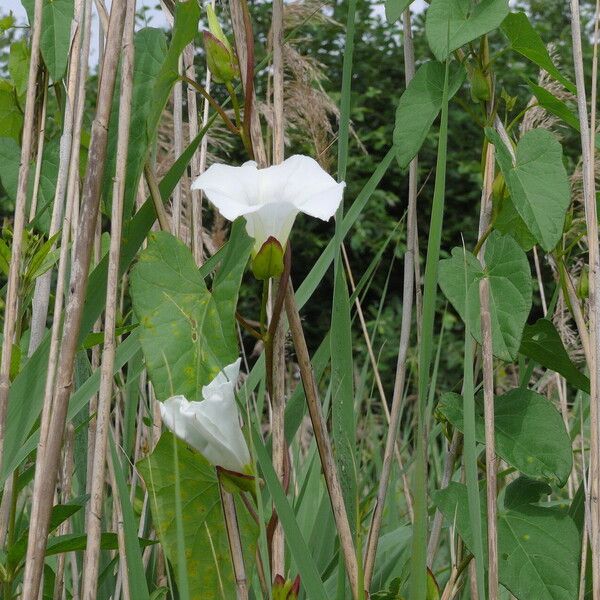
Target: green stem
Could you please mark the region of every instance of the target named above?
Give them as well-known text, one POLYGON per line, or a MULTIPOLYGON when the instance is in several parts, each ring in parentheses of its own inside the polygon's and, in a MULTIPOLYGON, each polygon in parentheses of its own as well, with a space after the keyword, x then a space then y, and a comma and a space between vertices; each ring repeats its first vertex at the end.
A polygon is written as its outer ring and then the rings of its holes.
POLYGON ((447 59, 442 103, 439 142, 436 169, 436 175, 426 262, 423 302, 421 345, 419 351, 419 366, 415 478, 414 486, 415 490, 414 498, 415 518, 412 540, 412 553, 409 597, 413 600, 425 600, 427 593, 427 582, 426 559, 428 526, 426 441, 425 436, 426 407, 428 395, 434 332, 434 324, 437 293, 438 268, 444 211, 447 145, 448 137, 448 93, 449 61, 447 59))
POLYGON ((231 82, 226 82, 226 88, 228 92, 232 102, 232 106, 234 110, 236 120, 236 124, 237 128, 241 130, 242 128, 239 103, 236 92, 231 82))

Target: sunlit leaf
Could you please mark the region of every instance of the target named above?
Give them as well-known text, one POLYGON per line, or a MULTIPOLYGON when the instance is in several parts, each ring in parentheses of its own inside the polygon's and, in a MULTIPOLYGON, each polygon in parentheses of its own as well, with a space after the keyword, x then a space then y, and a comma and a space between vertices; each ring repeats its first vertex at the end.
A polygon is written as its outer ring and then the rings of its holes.
POLYGON ((426 22, 426 33, 430 48, 439 61, 444 61, 451 52, 489 32, 497 28, 509 13, 508 0, 483 0, 478 3, 472 0, 432 0, 427 11, 426 22))

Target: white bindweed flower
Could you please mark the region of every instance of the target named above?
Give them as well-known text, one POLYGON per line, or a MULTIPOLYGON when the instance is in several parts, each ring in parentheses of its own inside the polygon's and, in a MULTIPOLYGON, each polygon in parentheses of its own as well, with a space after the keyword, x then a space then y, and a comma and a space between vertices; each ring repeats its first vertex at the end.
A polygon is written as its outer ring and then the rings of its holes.
POLYGON ((247 472, 251 462, 248 448, 240 426, 239 415, 235 399, 235 385, 238 378, 240 363, 239 359, 234 363, 228 365, 207 385, 202 388, 202 401, 189 401, 182 395, 173 396, 160 405, 163 422, 173 433, 202 454, 211 464, 240 473, 247 472))
POLYGON ((192 183, 192 189, 201 189, 225 219, 232 221, 241 216, 245 217, 247 233, 255 239, 254 254, 258 253, 268 239, 274 237, 284 249, 296 216, 300 212, 327 221, 334 215, 342 199, 345 182, 338 183, 312 158, 302 155, 294 155, 278 165, 259 170, 253 160, 236 167, 215 163, 192 183))

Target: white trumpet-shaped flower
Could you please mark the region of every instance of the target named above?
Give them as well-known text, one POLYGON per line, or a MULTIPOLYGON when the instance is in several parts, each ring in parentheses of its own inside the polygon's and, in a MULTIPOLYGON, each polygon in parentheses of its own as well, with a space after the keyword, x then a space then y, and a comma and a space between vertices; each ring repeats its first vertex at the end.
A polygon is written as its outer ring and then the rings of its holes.
POLYGON ((173 396, 160 405, 163 422, 175 435, 197 450, 213 465, 222 467, 228 470, 243 473, 248 471, 251 462, 248 448, 240 426, 240 420, 234 392, 240 366, 240 358, 234 363, 228 365, 207 385, 202 388, 202 401, 189 401, 182 395, 173 396))
POLYGON ((345 182, 338 183, 312 158, 302 155, 294 155, 277 165, 259 170, 253 160, 236 167, 215 163, 192 183, 192 189, 202 190, 210 201, 226 219, 232 221, 241 216, 245 217, 247 233, 255 239, 254 254, 258 253, 267 240, 272 237, 284 248, 296 217, 299 212, 327 221, 334 215, 342 199, 345 182))

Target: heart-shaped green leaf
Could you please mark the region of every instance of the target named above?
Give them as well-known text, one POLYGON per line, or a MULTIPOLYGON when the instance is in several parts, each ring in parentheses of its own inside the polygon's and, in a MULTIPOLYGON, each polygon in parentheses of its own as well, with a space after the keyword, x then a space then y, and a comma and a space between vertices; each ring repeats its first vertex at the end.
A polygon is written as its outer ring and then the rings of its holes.
MULTIPOLYGON (((572 600, 577 597, 579 578, 580 535, 574 522, 565 510, 557 507, 542 507, 526 502, 535 498, 530 489, 523 492, 516 490, 507 491, 508 496, 521 499, 517 506, 506 507, 498 511, 498 528, 499 580, 518 600, 572 600)), ((448 522, 454 525, 468 548, 473 548, 471 528, 468 511, 468 499, 466 486, 453 482, 446 488, 433 493, 433 500, 448 522)), ((485 535, 487 539, 486 512, 483 508, 481 517, 485 535)), ((519 478, 508 487, 524 485, 523 478, 519 478)), ((482 508, 486 504, 482 497, 482 508)), ((539 493, 543 488, 536 488, 539 493)))
POLYGON ((440 261, 439 274, 439 285, 464 321, 468 316, 471 331, 476 340, 481 341, 479 282, 484 276, 489 279, 493 353, 504 360, 513 360, 517 355, 520 345, 522 332, 531 308, 532 296, 532 287, 529 263, 524 252, 512 237, 501 235, 497 232, 492 232, 487 241, 485 253, 486 269, 471 253, 465 253, 464 248, 454 248, 451 258, 440 261), (469 315, 465 314, 465 293, 469 293, 469 315))
POLYGON ((235 308, 239 287, 252 242, 240 222, 233 228, 226 255, 213 287, 213 293, 209 292, 190 251, 185 244, 170 234, 161 232, 150 235, 148 244, 132 273, 131 288, 134 310, 140 322, 140 339, 147 367, 158 399, 163 400, 174 394, 183 394, 189 401, 200 399, 201 388, 212 380, 224 366, 234 361, 238 355, 235 327, 235 308))
MULTIPOLYGON (((494 409, 495 420, 496 452, 501 458, 524 474, 536 479, 542 479, 564 485, 572 469, 572 457, 571 442, 560 414, 548 399, 530 390, 518 388, 495 398, 494 409)), ((463 401, 460 395, 453 393, 445 393, 438 404, 438 411, 459 430, 463 431, 463 401)), ((476 437, 479 442, 485 443, 485 428, 483 403, 478 399, 476 403, 476 437)))
MULTIPOLYGON (((205 459, 167 431, 162 436, 153 453, 137 465, 148 489, 153 519, 162 545, 177 575, 178 553, 178 535, 175 491, 176 475, 178 470, 182 517, 181 530, 183 534, 190 600, 235 599, 235 582, 216 471, 205 459), (177 444, 177 464, 174 458, 174 444, 177 444)), ((257 527, 240 499, 235 497, 237 516, 248 577, 250 577, 257 537, 257 527)))
POLYGON ((508 150, 499 136, 494 130, 486 129, 486 134, 496 147, 496 156, 505 179, 515 208, 541 247, 548 252, 553 250, 560 239, 563 231, 565 215, 570 203, 570 187, 568 177, 563 162, 562 146, 551 132, 544 129, 535 129, 526 133, 518 143, 514 163, 508 150))
POLYGON ((478 3, 471 0, 432 0, 427 12, 426 23, 426 33, 430 48, 435 56, 440 61, 444 61, 451 52, 489 32, 500 26, 509 12, 508 0, 483 0, 478 3))

